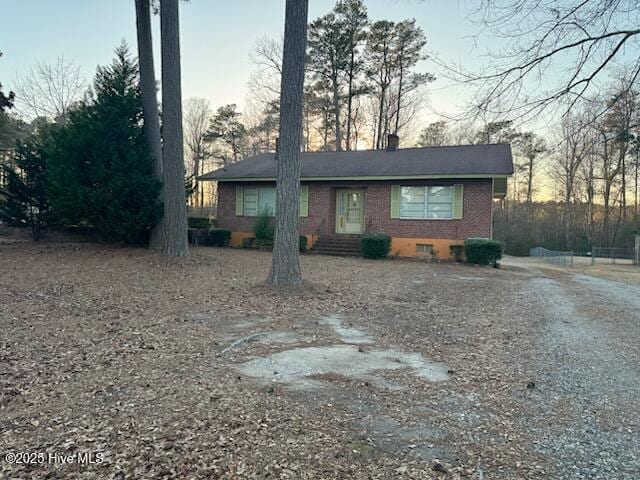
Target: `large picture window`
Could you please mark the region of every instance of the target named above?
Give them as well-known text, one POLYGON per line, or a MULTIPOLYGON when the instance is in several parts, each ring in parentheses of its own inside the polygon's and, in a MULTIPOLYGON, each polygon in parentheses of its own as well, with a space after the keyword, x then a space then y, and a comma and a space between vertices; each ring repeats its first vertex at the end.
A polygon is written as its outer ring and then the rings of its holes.
POLYGON ((258 187, 250 188, 244 187, 244 216, 257 216, 259 213, 268 212, 269 215, 274 216, 276 207, 276 187, 258 187))
POLYGON ((405 219, 453 219, 454 186, 450 186, 406 187, 401 187, 400 210, 400 218, 405 219))
MULTIPOLYGON (((235 212, 236 216, 256 216, 266 211, 270 216, 275 216, 276 210, 276 187, 239 186, 235 187, 235 212)), ((305 185, 300 185, 299 212, 300 217, 307 217, 309 214, 309 187, 305 185)))

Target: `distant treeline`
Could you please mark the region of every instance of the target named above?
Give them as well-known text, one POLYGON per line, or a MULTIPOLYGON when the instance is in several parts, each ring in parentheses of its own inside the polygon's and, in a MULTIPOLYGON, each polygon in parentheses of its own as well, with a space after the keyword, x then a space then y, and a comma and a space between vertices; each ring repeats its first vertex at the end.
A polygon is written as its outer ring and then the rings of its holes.
POLYGON ((609 222, 608 226, 604 227, 604 206, 597 204, 591 207, 585 203, 571 203, 568 210, 565 203, 554 201, 528 203, 506 200, 494 209, 494 237, 506 243, 506 253, 514 255, 528 255, 531 248, 540 246, 553 250, 583 252, 589 252, 593 246, 618 247, 634 247, 634 236, 640 233, 640 216, 634 207, 628 207, 624 216, 621 210, 616 212, 616 218, 609 222))

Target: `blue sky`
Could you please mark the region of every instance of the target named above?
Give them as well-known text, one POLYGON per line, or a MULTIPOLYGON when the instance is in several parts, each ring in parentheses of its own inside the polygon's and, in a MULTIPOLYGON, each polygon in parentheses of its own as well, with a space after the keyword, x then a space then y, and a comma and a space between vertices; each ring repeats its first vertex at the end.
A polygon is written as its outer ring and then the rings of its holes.
MULTIPOLYGON (((136 42, 134 0, 3 0, 1 10, 5 21, 0 32, 0 50, 5 54, 0 61, 0 80, 7 90, 11 88, 12 79, 38 61, 51 62, 62 55, 80 65, 88 80, 92 77, 96 66, 110 62, 114 48, 125 38, 135 52, 136 42)), ((229 103, 243 104, 252 67, 249 54, 257 38, 264 35, 276 38, 282 36, 284 17, 284 0, 239 0, 233 1, 191 0, 181 5, 183 97, 201 96, 210 99, 214 107, 229 103)), ((414 17, 428 35, 428 49, 444 59, 472 67, 481 65, 483 55, 492 45, 487 40, 476 46, 472 36, 479 29, 465 18, 476 3, 471 0, 366 0, 370 18, 397 20, 414 17)), ((461 99, 459 93, 447 87, 448 81, 440 77, 429 90, 429 102, 436 111, 454 112, 461 99)), ((310 0, 310 20, 332 9, 334 0, 310 0)), ((434 65, 427 60, 420 65, 421 70, 439 73, 434 65)), ((153 18, 156 44, 158 39, 159 18, 153 18)), ((159 45, 154 53, 159 56, 159 45)), ((434 116, 427 111, 427 118, 434 116)))

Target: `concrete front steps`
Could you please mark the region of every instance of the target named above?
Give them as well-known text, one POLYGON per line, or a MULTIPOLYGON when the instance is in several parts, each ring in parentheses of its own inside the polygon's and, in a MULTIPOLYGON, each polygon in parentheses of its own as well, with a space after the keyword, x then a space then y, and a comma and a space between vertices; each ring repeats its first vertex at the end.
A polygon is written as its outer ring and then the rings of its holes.
POLYGON ((343 256, 362 256, 360 245, 360 235, 321 235, 315 243, 312 250, 315 253, 326 255, 343 256))

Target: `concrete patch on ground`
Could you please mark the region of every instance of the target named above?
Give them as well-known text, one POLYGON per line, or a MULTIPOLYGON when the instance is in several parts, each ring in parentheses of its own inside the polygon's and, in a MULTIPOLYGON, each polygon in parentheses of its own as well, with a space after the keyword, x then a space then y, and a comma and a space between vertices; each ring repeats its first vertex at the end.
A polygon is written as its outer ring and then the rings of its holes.
POLYGON ((300 339, 295 333, 286 331, 270 331, 268 332, 260 332, 260 333, 257 339, 257 342, 265 344, 289 344, 298 342, 300 339))
POLYGON ((211 325, 226 331, 238 332, 239 331, 245 331, 268 322, 269 318, 258 315, 250 315, 239 318, 235 318, 215 312, 198 312, 191 314, 191 320, 195 323, 206 325, 211 325))
MULTIPOLYGON (((248 376, 265 380, 277 381, 300 387, 300 383, 309 380, 305 377, 329 373, 334 373, 361 380, 369 380, 373 377, 376 370, 391 370, 408 369, 412 371, 414 375, 429 381, 443 381, 448 379, 447 368, 444 364, 425 360, 419 353, 405 353, 393 350, 375 350, 363 352, 353 345, 334 345, 319 347, 304 347, 275 353, 267 357, 259 358, 241 364, 237 369, 248 376)), ((380 384, 384 384, 384 379, 380 379, 380 384)))
POLYGON ((343 324, 343 320, 341 316, 336 314, 332 314, 324 317, 320 320, 320 324, 331 326, 336 333, 344 343, 353 344, 370 344, 374 343, 374 339, 365 331, 352 327, 345 327, 343 324))
POLYGON ((443 430, 433 427, 425 423, 419 425, 407 426, 390 417, 382 415, 372 415, 361 419, 359 423, 366 433, 367 437, 371 438, 379 449, 392 454, 410 454, 419 458, 430 460, 437 458, 442 459, 452 456, 442 448, 435 446, 441 444, 446 434, 443 430))

